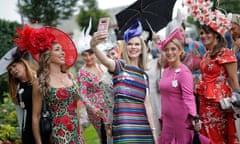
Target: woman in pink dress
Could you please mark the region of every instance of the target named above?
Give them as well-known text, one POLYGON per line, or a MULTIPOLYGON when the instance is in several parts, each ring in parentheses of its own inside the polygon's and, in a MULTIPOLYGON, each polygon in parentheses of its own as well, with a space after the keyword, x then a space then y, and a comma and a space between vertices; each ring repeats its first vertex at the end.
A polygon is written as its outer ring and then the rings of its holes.
POLYGON ((194 118, 196 115, 196 109, 195 98, 193 94, 193 77, 191 72, 181 61, 181 56, 184 50, 182 42, 183 38, 180 29, 176 29, 161 43, 163 52, 166 58, 168 65, 164 70, 163 75, 159 83, 159 87, 161 95, 161 100, 162 112, 160 120, 162 125, 161 128, 161 134, 159 138, 159 144, 188 144, 192 143, 193 133, 194 135, 193 129, 193 125, 196 131, 200 129, 200 124, 194 124, 194 118))

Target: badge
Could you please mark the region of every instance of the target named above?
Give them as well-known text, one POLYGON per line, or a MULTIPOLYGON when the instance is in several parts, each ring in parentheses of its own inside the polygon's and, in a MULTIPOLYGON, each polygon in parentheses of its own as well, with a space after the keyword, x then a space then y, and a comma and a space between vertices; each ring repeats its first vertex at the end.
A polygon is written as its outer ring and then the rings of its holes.
POLYGON ((175 87, 175 89, 178 85, 178 81, 177 80, 173 80, 172 83, 172 87, 175 87))

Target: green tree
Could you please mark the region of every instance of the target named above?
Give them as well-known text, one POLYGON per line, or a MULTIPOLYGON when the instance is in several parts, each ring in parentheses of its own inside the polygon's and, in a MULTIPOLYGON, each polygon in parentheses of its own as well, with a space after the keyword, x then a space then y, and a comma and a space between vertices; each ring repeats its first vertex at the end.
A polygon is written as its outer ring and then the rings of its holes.
POLYGON ((19 11, 23 16, 28 18, 28 20, 32 23, 39 23, 46 26, 55 26, 60 23, 59 22, 60 19, 68 19, 71 15, 72 17, 73 13, 77 10, 77 4, 78 0, 21 0, 21 3, 17 6, 19 7, 19 11))
POLYGON ((15 35, 16 29, 16 27, 20 27, 21 26, 20 24, 16 22, 12 22, 4 20, 1 20, 0 18, 0 44, 1 42, 0 49, 0 59, 7 51, 15 46, 14 42, 12 40, 15 35))
POLYGON ((227 13, 231 12, 232 13, 239 13, 240 15, 240 7, 239 0, 211 0, 214 2, 214 6, 217 7, 221 8, 219 9, 224 9, 227 13))
POLYGON ((102 10, 98 9, 98 5, 96 1, 97 0, 84 0, 82 1, 83 5, 80 6, 80 11, 78 15, 77 16, 77 22, 79 26, 83 28, 83 27, 87 27, 87 26, 89 22, 90 16, 92 19, 92 28, 90 34, 91 34, 97 30, 97 27, 99 18, 103 17, 107 17, 110 15, 107 12, 102 10))

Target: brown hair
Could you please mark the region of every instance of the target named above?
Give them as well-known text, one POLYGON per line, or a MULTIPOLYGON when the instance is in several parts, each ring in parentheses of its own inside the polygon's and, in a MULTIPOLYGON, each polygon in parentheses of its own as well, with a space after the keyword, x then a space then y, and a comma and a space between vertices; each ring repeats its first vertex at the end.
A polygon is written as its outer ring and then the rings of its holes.
POLYGON ((19 79, 16 78, 10 73, 9 68, 12 64, 17 63, 22 63, 24 66, 26 70, 26 72, 27 78, 30 84, 32 84, 32 83, 35 78, 35 74, 34 72, 30 67, 27 61, 23 59, 17 59, 15 60, 8 65, 7 69, 8 73, 8 77, 9 91, 11 99, 14 104, 18 104, 17 98, 17 94, 18 90, 19 79))
POLYGON ((226 41, 224 37, 219 33, 215 31, 210 27, 206 25, 201 25, 201 29, 205 31, 207 33, 211 33, 216 35, 217 42, 212 51, 210 54, 210 57, 214 57, 222 48, 226 47, 226 41))

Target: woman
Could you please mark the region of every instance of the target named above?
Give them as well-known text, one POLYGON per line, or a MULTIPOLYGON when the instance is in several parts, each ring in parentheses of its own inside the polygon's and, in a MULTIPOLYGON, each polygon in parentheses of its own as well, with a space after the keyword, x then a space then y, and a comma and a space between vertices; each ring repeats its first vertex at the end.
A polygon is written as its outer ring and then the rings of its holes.
POLYGON ((153 134, 152 130, 154 130, 153 121, 152 123, 151 107, 148 92, 148 84, 147 75, 144 71, 146 67, 147 54, 146 49, 144 42, 140 37, 142 30, 141 22, 137 21, 125 32, 124 36, 126 45, 123 51, 125 62, 120 60, 113 60, 105 55, 97 46, 106 39, 108 35, 107 31, 95 32, 92 39, 90 43, 92 49, 95 53, 98 58, 108 69, 112 73, 113 77, 114 97, 115 101, 113 113, 113 138, 114 144, 123 143, 154 143, 153 134))
MULTIPOLYGON (((75 46, 69 37, 63 32, 57 29, 50 27, 44 27, 36 29, 33 28, 30 32, 28 26, 25 26, 22 30, 18 29, 18 33, 20 37, 16 39, 18 46, 22 49, 24 48, 30 52, 33 57, 37 60, 39 64, 39 68, 37 72, 37 79, 33 83, 33 110, 32 123, 35 140, 36 144, 49 143, 64 144, 79 143, 83 143, 80 128, 79 122, 76 110, 77 110, 77 91, 74 84, 71 74, 67 74, 65 70, 73 65, 77 57, 77 54, 75 46), (39 124, 39 119, 41 115, 43 96, 46 101, 48 109, 50 113, 52 121, 52 130, 49 141, 41 141, 40 131, 39 124), (23 45, 27 45, 27 47, 20 47, 23 45)), ((46 137, 42 137, 43 140, 46 137)))
POLYGON ((14 58, 14 60, 7 66, 8 78, 8 79, 10 94, 12 101, 17 107, 21 108, 17 109, 18 121, 20 122, 19 125, 21 131, 22 137, 22 143, 25 144, 35 144, 32 128, 32 84, 35 78, 34 76, 34 72, 29 66, 27 61, 19 57, 18 58, 14 58))
POLYGON ((80 90, 81 96, 83 99, 83 101, 86 106, 89 120, 93 125, 97 132, 102 144, 106 144, 107 142, 105 128, 105 123, 107 123, 107 115, 108 111, 103 97, 103 92, 101 88, 100 87, 102 80, 103 76, 106 71, 104 67, 96 62, 96 57, 92 49, 88 49, 84 48, 87 49, 82 51, 81 53, 82 59, 83 57, 84 65, 79 69, 79 73, 78 82, 80 86, 80 90))
POLYGON ((226 98, 231 97, 232 93, 232 89, 239 89, 237 74, 237 61, 235 56, 233 52, 226 47, 226 42, 223 36, 228 30, 231 26, 230 22, 223 13, 217 10, 212 11, 213 2, 209 1, 205 1, 201 3, 196 1, 188 3, 190 12, 194 15, 195 19, 199 21, 201 25, 200 32, 200 38, 207 51, 204 56, 200 63, 200 71, 202 75, 201 80, 197 83, 195 91, 199 98, 200 106, 199 112, 203 127, 200 132, 204 135, 208 137, 213 144, 224 143, 230 144, 239 143, 238 139, 232 110, 223 110, 220 106, 220 101, 226 98), (198 10, 192 8, 198 5, 198 10), (208 18, 202 17, 204 14, 208 18))
POLYGON ((206 25, 202 25, 200 32, 200 38, 208 50, 208 52, 204 55, 203 59, 200 64, 200 68, 202 75, 202 80, 198 83, 197 87, 197 93, 199 97, 200 105, 200 117, 204 127, 200 132, 210 138, 211 143, 223 143, 233 144, 238 142, 234 120, 233 113, 234 112, 230 111, 222 110, 219 104, 220 101, 224 98, 230 97, 232 93, 230 89, 239 89, 237 74, 237 67, 236 58, 233 52, 227 48, 223 48, 227 45, 222 35, 215 31, 210 27, 206 25))
POLYGON ((161 102, 162 110, 161 114, 160 123, 162 124, 161 129, 161 134, 159 138, 159 144, 179 143, 184 144, 192 143, 193 134, 193 130, 189 129, 194 125, 195 130, 199 130, 200 126, 194 124, 194 119, 196 115, 196 109, 195 98, 193 94, 193 77, 191 71, 181 61, 181 57, 184 50, 182 41, 183 37, 181 33, 179 28, 171 33, 161 44, 164 55, 168 66, 164 69, 163 74, 159 82, 159 88, 161 95, 161 102))

